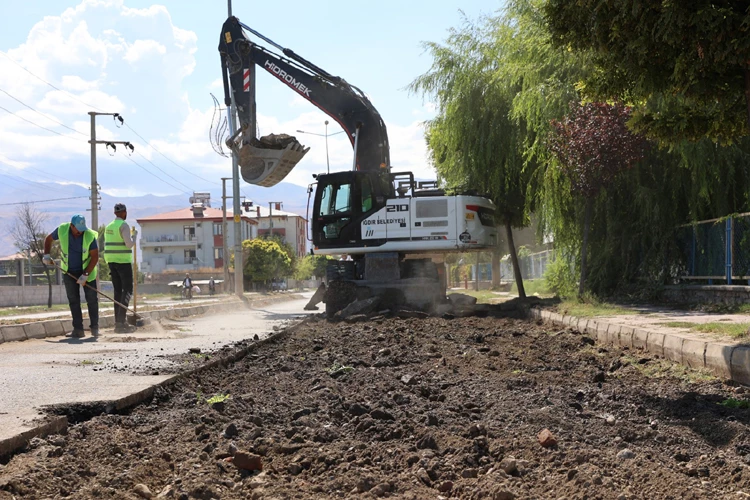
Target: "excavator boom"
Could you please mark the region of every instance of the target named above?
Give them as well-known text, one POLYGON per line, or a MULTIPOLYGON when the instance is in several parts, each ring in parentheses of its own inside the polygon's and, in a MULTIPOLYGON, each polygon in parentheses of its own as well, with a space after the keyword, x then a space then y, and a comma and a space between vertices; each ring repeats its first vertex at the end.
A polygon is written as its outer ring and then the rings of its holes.
POLYGON ((281 135, 255 139, 255 105, 251 98, 251 65, 261 68, 327 114, 343 128, 355 150, 355 169, 369 171, 389 168, 389 147, 386 127, 381 117, 364 93, 341 78, 332 75, 301 57, 289 49, 279 47, 284 55, 279 55, 247 39, 242 28, 274 43, 243 24, 235 17, 230 17, 224 24, 219 46, 222 62, 226 105, 230 104, 233 95, 240 123, 236 137, 230 138, 230 147, 239 150, 240 161, 243 177, 249 183, 267 186, 277 183, 300 161, 309 148, 304 148, 293 136, 281 135))

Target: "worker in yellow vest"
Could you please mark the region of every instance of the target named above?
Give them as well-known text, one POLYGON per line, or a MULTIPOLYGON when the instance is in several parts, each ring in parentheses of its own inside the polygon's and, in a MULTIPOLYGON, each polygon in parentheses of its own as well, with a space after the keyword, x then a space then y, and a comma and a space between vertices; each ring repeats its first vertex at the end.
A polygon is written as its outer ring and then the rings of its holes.
POLYGON ((72 317, 73 331, 67 335, 76 338, 81 338, 85 336, 80 297, 80 287, 83 286, 88 309, 91 334, 96 337, 99 333, 98 314, 98 299, 96 289, 97 265, 99 258, 97 239, 98 235, 96 231, 87 228, 85 218, 78 214, 73 216, 70 223, 63 223, 45 238, 43 262, 50 267, 54 265, 50 252, 54 240, 59 240, 61 252, 61 267, 67 297, 72 317))
POLYGON ((126 221, 127 215, 127 207, 122 203, 117 203, 114 207, 115 219, 105 227, 104 242, 104 259, 109 266, 115 301, 120 302, 122 306, 115 304, 115 333, 130 333, 135 331, 135 327, 128 325, 126 321, 127 307, 132 296, 133 286, 133 252, 135 229, 131 229, 126 221))

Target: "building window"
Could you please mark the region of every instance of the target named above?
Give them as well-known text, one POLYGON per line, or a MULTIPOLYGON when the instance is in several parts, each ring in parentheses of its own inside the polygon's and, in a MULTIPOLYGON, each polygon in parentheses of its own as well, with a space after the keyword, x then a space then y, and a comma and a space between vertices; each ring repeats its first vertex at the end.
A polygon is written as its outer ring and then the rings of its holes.
POLYGON ((191 264, 196 257, 196 251, 193 249, 186 249, 184 252, 184 262, 187 264, 191 264))
POLYGON ((214 236, 218 236, 223 235, 223 223, 214 223, 213 226, 213 234, 214 236))
POLYGON ((222 259, 223 261, 223 248, 219 247, 215 247, 214 250, 214 259, 217 260, 222 259))
POLYGON ((191 241, 195 240, 195 227, 192 225, 186 225, 182 227, 184 232, 185 241, 191 241))

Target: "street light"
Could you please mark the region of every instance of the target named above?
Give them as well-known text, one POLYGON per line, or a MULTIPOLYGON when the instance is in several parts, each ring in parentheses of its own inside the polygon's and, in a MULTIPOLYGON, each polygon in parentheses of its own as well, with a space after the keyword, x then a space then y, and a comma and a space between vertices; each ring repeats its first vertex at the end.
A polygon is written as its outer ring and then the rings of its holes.
POLYGON ((326 153, 327 169, 327 173, 330 173, 330 169, 328 147, 328 137, 336 135, 344 132, 343 130, 332 134, 328 134, 327 129, 329 122, 327 119, 324 123, 325 125, 325 134, 313 133, 300 130, 297 130, 297 134, 298 133, 313 135, 325 137, 326 153))

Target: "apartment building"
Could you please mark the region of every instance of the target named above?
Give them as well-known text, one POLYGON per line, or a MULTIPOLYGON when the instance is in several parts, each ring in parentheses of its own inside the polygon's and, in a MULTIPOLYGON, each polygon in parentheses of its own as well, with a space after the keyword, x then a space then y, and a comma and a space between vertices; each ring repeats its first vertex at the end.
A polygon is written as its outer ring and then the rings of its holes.
POLYGON ((285 242, 290 244, 295 251, 298 257, 304 257, 307 252, 307 220, 303 217, 294 213, 283 211, 282 203, 271 203, 266 206, 257 205, 250 208, 250 212, 246 214, 258 223, 257 230, 258 236, 263 237, 272 234, 278 236, 285 242))
MULTIPOLYGON (((212 208, 200 203, 193 203, 192 207, 140 218, 136 220, 140 227, 139 261, 141 271, 149 273, 159 273, 167 271, 186 271, 202 268, 211 268, 222 269, 224 264, 224 238, 227 238, 227 249, 231 252, 234 246, 234 234, 233 215, 230 209, 227 213, 227 234, 223 234, 222 209, 212 208)), ((241 240, 252 239, 258 236, 257 228, 259 224, 253 214, 243 212, 240 217, 241 225, 241 240)))

